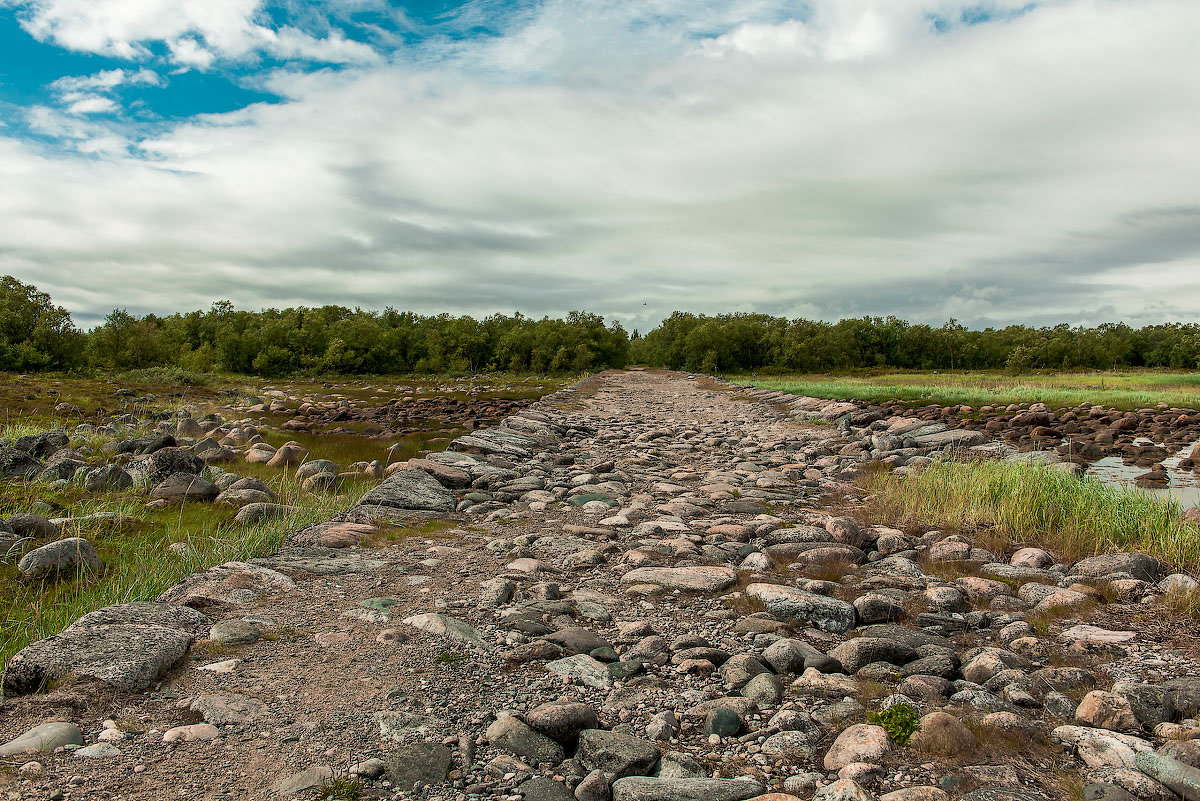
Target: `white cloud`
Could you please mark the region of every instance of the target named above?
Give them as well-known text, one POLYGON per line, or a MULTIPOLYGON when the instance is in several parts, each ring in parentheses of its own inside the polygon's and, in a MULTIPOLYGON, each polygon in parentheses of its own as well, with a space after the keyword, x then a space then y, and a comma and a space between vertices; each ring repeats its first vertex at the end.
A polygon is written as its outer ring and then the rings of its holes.
POLYGON ((104 70, 88 76, 65 76, 53 82, 49 87, 58 92, 76 92, 86 90, 110 90, 123 85, 158 85, 161 81, 160 76, 152 70, 144 68, 135 71, 129 71, 121 69, 104 70))
POLYGON ((1195 315, 1200 285, 1166 278, 1200 271, 1200 165, 1194 158, 1194 132, 1200 128, 1200 86, 1189 80, 1200 5, 1182 0, 1062 0, 1008 21, 933 32, 928 12, 956 19, 967 4, 945 0, 821 0, 803 17, 775 4, 629 0, 604 6, 552 0, 496 40, 440 43, 404 64, 369 64, 354 70, 272 74, 267 84, 289 101, 194 120, 128 148, 85 122, 41 108, 35 124, 101 154, 83 160, 44 152, 1 137, 0 270, 31 280, 73 309, 99 315, 115 304, 156 311, 201 307, 222 296, 248 306, 327 302, 483 313, 518 308, 536 314, 586 307, 643 328, 677 307, 710 312, 738 308, 823 317, 880 312, 920 319, 1101 321, 1115 312, 1134 322, 1195 315))
POLYGON ((151 56, 150 44, 161 42, 167 45, 174 63, 187 68, 208 69, 217 58, 242 59, 262 51, 283 59, 299 57, 333 63, 365 63, 379 59, 370 47, 347 39, 335 31, 323 39, 287 26, 276 32, 261 18, 261 0, 0 0, 0 5, 9 4, 23 10, 23 27, 38 40, 53 42, 68 49, 126 59, 145 59, 151 56))
POLYGON ((73 94, 68 101, 67 109, 69 113, 78 115, 104 113, 108 113, 116 110, 117 106, 112 98, 96 95, 77 95, 73 94))

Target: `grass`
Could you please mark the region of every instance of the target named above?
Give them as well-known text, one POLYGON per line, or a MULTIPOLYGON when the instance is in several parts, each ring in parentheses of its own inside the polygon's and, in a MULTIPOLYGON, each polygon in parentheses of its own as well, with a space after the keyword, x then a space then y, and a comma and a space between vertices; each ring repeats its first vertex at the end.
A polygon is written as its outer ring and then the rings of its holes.
POLYGON ((1076 478, 1046 467, 983 461, 936 461, 920 472, 904 477, 883 473, 865 475, 861 483, 872 495, 864 500, 866 515, 898 526, 966 531, 976 535, 977 543, 996 552, 1017 545, 1034 545, 1050 549, 1065 559, 1127 550, 1151 554, 1186 572, 1195 573, 1200 566, 1200 531, 1182 520, 1178 504, 1135 490, 1111 487, 1091 477, 1076 478))
MULTIPOLYGON (((14 560, 0 564, 0 666, 28 643, 57 632, 86 612, 112 604, 152 599, 187 575, 224 562, 269 555, 279 549, 289 531, 327 519, 353 505, 376 481, 370 479, 341 481, 328 492, 310 493, 301 490, 293 471, 239 461, 223 467, 241 476, 263 479, 294 512, 287 517, 245 527, 233 520, 237 509, 210 504, 188 504, 146 509, 146 497, 134 491, 91 493, 75 482, 56 488, 42 482, 0 482, 0 519, 43 503, 51 509, 45 516, 78 518, 99 512, 118 515, 120 522, 105 520, 72 524, 61 536, 83 536, 94 544, 104 564, 103 570, 35 583, 20 580, 14 560), (183 552, 170 546, 186 542, 183 552)), ((326 382, 308 379, 268 381, 244 376, 188 373, 170 368, 94 376, 0 374, 0 439, 13 439, 54 429, 71 430, 81 422, 101 423, 120 413, 131 415, 142 423, 123 426, 121 434, 72 434, 72 446, 99 454, 105 442, 149 433, 156 415, 186 407, 198 416, 211 411, 230 416, 222 407, 232 399, 265 395, 270 387, 303 401, 349 400, 368 405, 384 404, 395 398, 456 397, 480 400, 536 398, 563 385, 564 380, 499 374, 465 378, 378 376, 326 382), (54 411, 63 402, 79 410, 54 411)), ((275 447, 293 439, 309 450, 309 459, 332 459, 344 471, 355 461, 399 461, 442 446, 465 429, 440 420, 410 420, 406 425, 417 432, 378 440, 352 433, 314 433, 283 431, 274 428, 293 414, 258 414, 260 433, 275 447)), ((380 544, 410 536, 436 536, 455 525, 452 521, 435 521, 404 529, 388 527, 379 535, 380 544)), ((46 543, 38 541, 22 546, 22 552, 46 543)))
POLYGON ((361 780, 356 777, 348 776, 340 776, 328 780, 317 789, 317 798, 323 801, 355 801, 363 797, 363 786, 361 780))
POLYGON ((99 511, 116 512, 126 520, 118 526, 102 520, 81 524, 69 533, 87 538, 95 545, 105 565, 100 572, 32 583, 20 580, 13 563, 0 565, 0 663, 5 664, 14 653, 31 642, 56 633, 87 611, 124 602, 154 600, 159 594, 188 575, 225 562, 269 555, 279 549, 289 531, 326 519, 352 506, 363 493, 364 485, 345 483, 336 494, 300 496, 290 478, 282 488, 281 501, 296 503, 296 511, 285 517, 245 527, 233 519, 236 509, 205 504, 188 504, 153 510, 143 508, 140 497, 116 493, 75 501, 73 491, 37 492, 44 484, 4 484, 0 493, 0 516, 28 507, 25 498, 49 496, 52 504, 77 516, 99 511), (182 553, 169 548, 174 543, 188 544, 182 553))
POLYGON ((843 400, 858 400, 876 403, 898 399, 911 405, 969 405, 974 407, 1042 402, 1053 408, 1070 407, 1085 402, 1121 409, 1152 407, 1160 402, 1182 408, 1200 408, 1200 372, 1180 372, 1143 369, 1099 372, 1048 372, 1014 376, 998 372, 932 372, 928 371, 798 375, 762 377, 751 375, 728 376, 732 381, 795 394, 843 400))

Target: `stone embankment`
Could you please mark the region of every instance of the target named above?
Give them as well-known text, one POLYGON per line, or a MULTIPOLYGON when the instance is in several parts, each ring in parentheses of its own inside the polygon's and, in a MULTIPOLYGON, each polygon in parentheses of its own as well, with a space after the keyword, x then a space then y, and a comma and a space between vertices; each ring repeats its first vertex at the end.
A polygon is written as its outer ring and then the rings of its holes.
POLYGON ((1192 625, 1174 624, 1161 598, 1195 590, 1195 581, 1142 554, 1105 554, 1072 563, 1036 546, 989 551, 962 536, 858 519, 831 503, 870 460, 913 471, 947 448, 996 448, 988 432, 877 408, 839 407, 684 375, 635 372, 609 374, 553 395, 394 472, 341 517, 294 533, 279 554, 192 575, 156 601, 100 609, 16 655, 4 675, 0 788, 16 798, 394 798, 613 801, 871 801, 1046 801, 1069 799, 1200 799, 1200 667, 1186 647, 1192 625), (795 417, 807 405, 839 427, 803 425, 795 417))

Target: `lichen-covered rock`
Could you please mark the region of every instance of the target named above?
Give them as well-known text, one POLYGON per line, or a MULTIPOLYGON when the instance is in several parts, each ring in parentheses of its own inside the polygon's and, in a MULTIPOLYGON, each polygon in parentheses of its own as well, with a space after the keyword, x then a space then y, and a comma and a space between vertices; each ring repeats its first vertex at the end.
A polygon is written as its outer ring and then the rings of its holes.
POLYGON ((39 473, 43 466, 39 460, 25 451, 0 443, 0 480, 31 479, 39 473))
POLYGON ((455 494, 426 472, 418 470, 403 470, 395 473, 360 499, 359 505, 373 505, 402 509, 453 512, 456 502, 455 494))
POLYGON ((34 581, 42 579, 55 577, 82 569, 97 570, 103 565, 94 547, 89 541, 78 537, 73 537, 56 541, 27 552, 18 562, 18 571, 23 579, 34 581))
POLYGON ((772 614, 786 620, 797 618, 808 620, 817 628, 834 633, 842 633, 854 627, 857 619, 855 608, 847 602, 788 586, 771 584, 750 584, 746 591, 749 596, 762 602, 772 614))
POLYGON ((21 695, 39 691, 49 682, 66 677, 95 679, 127 692, 139 692, 146 689, 182 657, 192 641, 210 625, 207 617, 194 610, 166 604, 130 603, 100 609, 81 617, 61 633, 31 644, 12 657, 4 673, 3 688, 5 695, 21 695))
POLYGON ((295 583, 288 577, 274 570, 241 562, 229 562, 187 577, 159 597, 158 602, 183 605, 202 610, 213 608, 226 608, 250 603, 264 595, 295 589, 295 583))
POLYGON ((130 462, 124 467, 136 484, 154 486, 176 473, 187 473, 198 475, 205 469, 205 462, 190 451, 175 447, 165 447, 141 458, 130 462))

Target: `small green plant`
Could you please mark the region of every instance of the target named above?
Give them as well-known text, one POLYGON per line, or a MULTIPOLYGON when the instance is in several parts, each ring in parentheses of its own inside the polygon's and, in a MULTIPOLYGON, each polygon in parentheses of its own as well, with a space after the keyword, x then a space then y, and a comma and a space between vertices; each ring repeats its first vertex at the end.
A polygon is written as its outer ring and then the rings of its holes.
POLYGON ((362 797, 363 793, 362 783, 359 778, 350 776, 339 776, 328 780, 318 789, 317 798, 323 801, 356 801, 362 797))
POLYGON ((905 703, 897 703, 878 712, 868 713, 867 718, 868 722, 881 727, 885 730, 892 741, 899 745, 906 745, 919 726, 919 716, 917 711, 912 705, 905 703))

